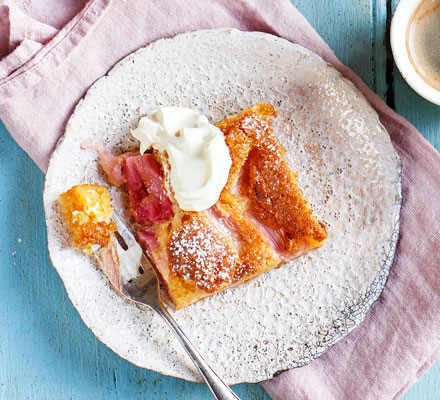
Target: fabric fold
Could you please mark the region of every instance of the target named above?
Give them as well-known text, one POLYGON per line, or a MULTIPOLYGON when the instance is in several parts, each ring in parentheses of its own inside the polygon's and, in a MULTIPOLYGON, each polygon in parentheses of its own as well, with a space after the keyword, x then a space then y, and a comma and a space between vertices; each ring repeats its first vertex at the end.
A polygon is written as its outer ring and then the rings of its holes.
POLYGON ((10 51, 10 44, 9 37, 10 29, 9 12, 9 8, 4 5, 0 5, 0 59, 6 56, 10 51))
MULTIPOLYGON (((5 58, 19 46, 22 42, 27 42, 24 47, 28 48, 30 42, 41 44, 40 48, 56 35, 58 29, 44 23, 38 21, 26 15, 16 6, 11 4, 0 5, 0 59, 5 58)), ((31 51, 29 54, 29 58, 20 60, 22 65, 35 54, 31 51)), ((26 52, 22 50, 19 53, 22 58, 26 52)), ((17 54, 13 57, 17 60, 17 54)), ((34 50, 38 47, 34 45, 34 50)))
MULTIPOLYGON (((288 371, 263 384, 273 399, 335 399, 363 400, 396 399, 440 357, 440 276, 437 272, 440 248, 440 156, 410 123, 394 112, 349 69, 343 65, 300 13, 286 0, 179 0, 141 0, 123 1, 97 0, 83 1, 78 9, 68 0, 56 0, 58 5, 73 13, 68 20, 64 11, 58 14, 47 6, 44 0, 34 0, 40 7, 23 9, 31 34, 22 27, 10 26, 10 9, 0 5, 0 54, 6 51, 9 55, 0 61, 0 117, 11 134, 20 145, 45 172, 49 158, 75 106, 95 80, 107 73, 116 62, 133 51, 158 39, 193 30, 229 27, 271 33, 308 48, 332 64, 361 90, 376 110, 387 129, 403 163, 402 181, 403 199, 400 242, 385 290, 369 312, 364 322, 315 361, 304 367, 288 371), (15 50, 5 45, 4 32, 11 32, 15 50)), ((47 0, 48 4, 54 4, 55 0, 47 0)))
POLYGON ((0 80, 5 78, 11 74, 19 68, 28 61, 40 51, 44 46, 43 44, 28 39, 24 39, 11 53, 1 59, 0 60, 0 80))
POLYGON ((14 49, 22 40, 27 39, 43 44, 45 44, 57 34, 58 29, 44 23, 38 21, 24 14, 18 7, 11 5, 6 5, 2 8, 9 8, 9 46, 10 50, 14 49))
MULTIPOLYGON (((0 80, 0 104, 8 98, 19 95, 28 88, 36 84, 41 78, 49 76, 52 70, 58 66, 76 47, 98 21, 109 4, 110 0, 95 1, 91 0, 85 6, 65 27, 61 30, 30 60, 4 78, 0 80)), ((40 30, 40 35, 34 32, 32 36, 36 36, 42 38, 46 37, 47 33, 42 30, 40 23, 34 23, 33 27, 40 30)), ((15 42, 9 42, 13 45, 15 42)))

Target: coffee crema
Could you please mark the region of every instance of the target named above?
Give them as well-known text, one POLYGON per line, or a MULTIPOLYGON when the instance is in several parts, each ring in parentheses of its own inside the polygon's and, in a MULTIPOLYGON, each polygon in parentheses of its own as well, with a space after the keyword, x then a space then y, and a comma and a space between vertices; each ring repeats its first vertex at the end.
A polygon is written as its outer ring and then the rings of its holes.
POLYGON ((406 46, 411 63, 417 72, 427 84, 440 91, 440 0, 425 0, 417 7, 412 16, 408 25, 406 35, 406 46))

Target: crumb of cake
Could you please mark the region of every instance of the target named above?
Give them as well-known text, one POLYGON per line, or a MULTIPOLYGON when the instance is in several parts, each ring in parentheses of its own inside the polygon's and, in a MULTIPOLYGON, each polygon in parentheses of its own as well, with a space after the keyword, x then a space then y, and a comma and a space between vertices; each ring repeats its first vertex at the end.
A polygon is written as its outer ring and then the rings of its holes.
POLYGON ((108 244, 111 232, 117 230, 111 219, 113 211, 110 196, 105 187, 97 185, 83 184, 73 187, 59 196, 59 202, 62 213, 67 223, 69 231, 71 235, 73 246, 83 248, 84 252, 90 254, 97 247, 101 246, 105 247, 108 244))

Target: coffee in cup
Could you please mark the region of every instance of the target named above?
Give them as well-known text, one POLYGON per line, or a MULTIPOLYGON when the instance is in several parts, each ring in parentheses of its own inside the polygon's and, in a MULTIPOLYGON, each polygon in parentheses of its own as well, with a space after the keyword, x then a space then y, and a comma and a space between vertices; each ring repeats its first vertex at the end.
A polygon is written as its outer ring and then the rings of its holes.
POLYGON ((440 90, 440 0, 423 0, 417 7, 412 14, 407 28, 406 37, 406 45, 410 61, 416 71, 424 81, 437 90, 440 90))

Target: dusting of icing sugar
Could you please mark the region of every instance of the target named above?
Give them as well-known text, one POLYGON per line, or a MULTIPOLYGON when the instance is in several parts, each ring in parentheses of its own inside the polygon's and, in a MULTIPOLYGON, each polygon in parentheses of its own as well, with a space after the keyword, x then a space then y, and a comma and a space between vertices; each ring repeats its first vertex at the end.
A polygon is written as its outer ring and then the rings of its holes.
POLYGON ((211 292, 214 291, 219 287, 231 282, 234 269, 238 261, 238 256, 232 244, 226 236, 213 226, 208 224, 207 219, 195 216, 191 216, 189 221, 185 222, 179 229, 173 232, 170 239, 169 251, 171 270, 174 274, 182 278, 186 281, 193 281, 198 288, 211 292))
POLYGON ((266 121, 260 121, 259 118, 255 118, 255 115, 251 114, 253 115, 246 116, 242 123, 241 128, 245 130, 248 130, 253 133, 254 138, 258 141, 262 138, 261 137, 266 135, 268 131, 268 127, 267 123, 264 122, 266 121))

